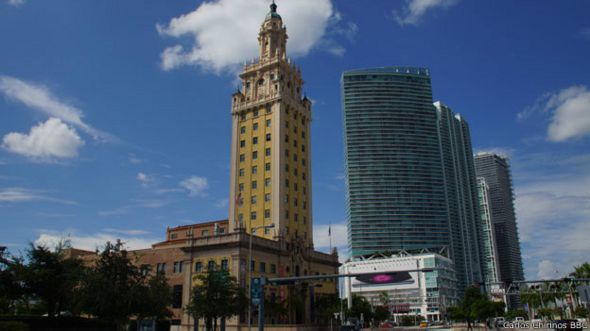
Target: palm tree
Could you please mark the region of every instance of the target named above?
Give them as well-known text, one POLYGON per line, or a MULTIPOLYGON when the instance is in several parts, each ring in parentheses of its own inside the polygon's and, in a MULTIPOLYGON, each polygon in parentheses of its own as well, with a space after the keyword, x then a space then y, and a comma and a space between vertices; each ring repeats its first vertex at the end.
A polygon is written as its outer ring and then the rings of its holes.
MULTIPOLYGON (((571 277, 579 279, 582 278, 586 278, 586 279, 590 278, 590 263, 586 262, 578 266, 574 267, 574 271, 570 274, 571 277)), ((578 294, 576 290, 572 290, 571 286, 574 284, 569 284, 570 288, 568 288, 569 291, 572 295, 572 299, 574 304, 572 307, 573 310, 575 310, 575 303, 578 302, 578 294)))
POLYGON ((569 274, 571 277, 578 278, 590 278, 590 263, 586 262, 581 265, 575 267, 573 272, 569 274))
POLYGON ((388 293, 384 291, 379 294, 379 299, 380 301, 383 306, 388 306, 390 301, 390 298, 388 293))
POLYGON ((531 319, 534 318, 534 313, 535 309, 543 306, 543 299, 542 294, 538 293, 537 288, 533 288, 532 286, 521 291, 520 295, 521 301, 527 304, 529 308, 529 314, 531 319))

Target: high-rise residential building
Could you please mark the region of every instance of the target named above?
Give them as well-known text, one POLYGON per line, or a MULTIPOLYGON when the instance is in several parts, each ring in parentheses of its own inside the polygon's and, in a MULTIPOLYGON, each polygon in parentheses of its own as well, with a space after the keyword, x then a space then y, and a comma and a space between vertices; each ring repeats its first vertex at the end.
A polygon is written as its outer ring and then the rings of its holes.
POLYGON ((460 117, 455 117, 449 109, 440 103, 433 105, 430 74, 426 68, 386 67, 381 68, 347 71, 342 76, 344 131, 347 183, 348 230, 349 252, 353 257, 387 251, 423 249, 435 250, 441 248, 448 249, 457 273, 459 290, 481 279, 477 195, 468 124, 460 117))
POLYGON ((477 177, 483 177, 489 189, 489 208, 494 227, 495 239, 498 255, 499 272, 501 281, 507 282, 525 279, 524 278, 519 238, 513 201, 514 201, 511 173, 508 158, 504 156, 492 153, 478 153, 475 157, 475 166, 477 177))
POLYGON ((477 185, 473 160, 473 154, 470 133, 468 124, 462 116, 453 113, 451 109, 441 102, 435 102, 434 104, 438 118, 438 131, 445 183, 444 187, 448 206, 451 240, 451 252, 456 260, 462 259, 465 263, 456 263, 456 270, 459 275, 464 273, 468 276, 458 280, 461 289, 475 282, 479 282, 483 279, 482 272, 481 224, 479 220, 479 208, 477 192, 477 185))
POLYGON ((478 177, 477 179, 479 204, 482 232, 482 240, 481 244, 482 250, 482 268, 484 282, 486 283, 486 288, 491 288, 491 284, 500 281, 498 262, 498 255, 496 243, 495 233, 490 206, 489 188, 484 177, 478 177))
POLYGON ((292 63, 286 54, 287 33, 281 17, 276 11, 277 6, 273 2, 271 9, 262 25, 258 36, 259 48, 259 58, 251 63, 245 65, 240 76, 242 85, 241 90, 232 96, 232 133, 229 219, 234 225, 231 230, 243 228, 248 232, 253 228, 274 224, 274 229, 260 230, 254 234, 270 239, 286 238, 288 240, 312 246, 312 216, 310 140, 311 101, 302 95, 302 78, 300 69, 292 63))

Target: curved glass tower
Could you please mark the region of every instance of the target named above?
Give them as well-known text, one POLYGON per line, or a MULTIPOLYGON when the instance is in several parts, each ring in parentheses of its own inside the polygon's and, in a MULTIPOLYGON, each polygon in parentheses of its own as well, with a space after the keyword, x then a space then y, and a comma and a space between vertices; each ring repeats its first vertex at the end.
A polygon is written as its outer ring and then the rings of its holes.
POLYGON ((348 233, 349 251, 352 256, 364 255, 387 250, 434 248, 447 246, 449 242, 449 227, 443 175, 437 130, 437 115, 433 106, 430 75, 426 68, 387 67, 374 69, 346 71, 342 78, 344 121, 344 133, 347 180, 348 222, 348 233))
POLYGON ((433 103, 429 70, 424 68, 387 67, 348 71, 342 75, 344 132, 347 183, 348 231, 349 253, 354 257, 390 251, 408 251, 428 249, 434 252, 445 250, 454 262, 460 291, 473 282, 481 282, 479 210, 469 128, 464 119, 440 102, 433 103))

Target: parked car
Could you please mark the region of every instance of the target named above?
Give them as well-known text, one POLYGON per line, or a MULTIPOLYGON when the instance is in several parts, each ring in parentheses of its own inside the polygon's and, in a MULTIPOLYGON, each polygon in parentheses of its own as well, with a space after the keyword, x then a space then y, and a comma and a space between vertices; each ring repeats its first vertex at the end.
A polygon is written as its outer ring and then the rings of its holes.
POLYGON ((505 318, 503 317, 496 317, 495 320, 495 326, 498 327, 502 327, 505 322, 505 318))
POLYGON ((392 329, 396 326, 395 325, 393 322, 385 321, 381 323, 379 327, 381 329, 392 329))

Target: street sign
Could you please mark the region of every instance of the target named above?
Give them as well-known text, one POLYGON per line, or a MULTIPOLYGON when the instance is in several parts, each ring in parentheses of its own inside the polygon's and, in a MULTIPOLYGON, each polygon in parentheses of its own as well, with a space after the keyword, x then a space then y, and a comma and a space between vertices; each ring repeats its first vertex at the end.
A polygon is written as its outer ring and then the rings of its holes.
POLYGON ((251 304, 252 304, 256 306, 260 304, 262 288, 261 279, 258 277, 251 279, 251 294, 250 292, 251 304))

